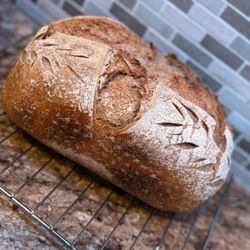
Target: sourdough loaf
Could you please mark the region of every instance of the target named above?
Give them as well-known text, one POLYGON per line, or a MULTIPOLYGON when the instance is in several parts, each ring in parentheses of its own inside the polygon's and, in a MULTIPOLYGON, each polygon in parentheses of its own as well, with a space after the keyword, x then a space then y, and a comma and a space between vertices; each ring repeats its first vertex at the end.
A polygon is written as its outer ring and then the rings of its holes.
POLYGON ((3 99, 5 111, 16 124, 43 143, 91 170, 147 203, 162 210, 189 212, 193 210, 217 191, 223 183, 229 171, 229 164, 232 147, 232 135, 226 123, 223 110, 216 97, 204 86, 199 78, 173 55, 165 57, 159 54, 151 44, 145 44, 122 24, 107 18, 91 17, 78 17, 60 21, 41 28, 22 53, 5 82, 3 99))

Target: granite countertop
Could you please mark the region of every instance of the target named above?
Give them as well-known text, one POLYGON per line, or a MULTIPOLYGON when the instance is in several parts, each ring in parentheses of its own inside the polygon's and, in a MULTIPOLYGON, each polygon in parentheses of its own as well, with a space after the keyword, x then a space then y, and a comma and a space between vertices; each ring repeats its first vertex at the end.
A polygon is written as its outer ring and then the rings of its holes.
POLYGON ((16 60, 18 51, 24 47, 31 35, 33 33, 38 29, 37 24, 34 23, 23 14, 19 11, 7 0, 1 0, 0 5, 0 54, 1 58, 0 77, 0 82, 5 78, 11 64, 16 60), (15 46, 13 47, 13 43, 15 46))
MULTIPOLYGON (((13 206, 0 194, 0 249, 8 250, 9 249, 61 249, 61 246, 43 230, 28 219, 13 206)), ((32 34, 37 30, 38 26, 28 18, 21 12, 11 5, 10 1, 6 0, 2 0, 0 3, 0 85, 2 88, 2 82, 6 77, 10 67, 14 64, 21 49, 23 49, 31 37, 32 34)), ((2 107, 0 107, 0 113, 2 113, 2 107)), ((2 164, 1 160, 0 164, 2 164)))
POLYGON ((250 248, 250 239, 249 235, 250 231, 250 195, 245 192, 235 183, 233 183, 231 190, 225 204, 225 206, 213 232, 210 243, 208 247, 210 249, 231 249, 233 250, 238 249, 242 249, 246 250, 250 248))
MULTIPOLYGON (((221 214, 213 232, 207 249, 249 249, 250 243, 249 233, 250 229, 250 195, 246 193, 233 182, 232 187, 221 214)), ((21 213, 16 207, 12 205, 0 194, 0 249, 62 249, 61 245, 57 242, 46 232, 21 213)), ((10 68, 14 64, 19 53, 37 28, 35 24, 9 3, 10 2, 6 0, 0 2, 0 82, 1 86, 10 68)), ((80 249, 87 245, 94 246, 101 242, 95 242, 95 235, 99 234, 99 238, 106 236, 105 232, 113 228, 112 220, 118 220, 120 215, 129 204, 131 197, 127 197, 116 191, 111 196, 111 200, 92 223, 81 242, 80 249), (102 230, 102 226, 106 228, 102 230)), ((98 181, 98 185, 89 191, 87 198, 79 203, 71 213, 69 217, 65 217, 60 228, 69 238, 91 217, 103 198, 107 196, 110 190, 106 183, 103 187, 98 181)), ((51 199, 50 203, 46 203, 39 209, 39 213, 49 221, 52 222, 60 212, 64 211, 66 206, 78 195, 80 190, 88 184, 92 174, 80 173, 70 177, 70 181, 65 183, 51 199)), ((66 163, 64 158, 55 162, 31 184, 23 191, 27 195, 19 198, 31 206, 49 190, 71 167, 72 163, 66 163)), ((42 164, 51 153, 40 145, 36 145, 28 158, 24 157, 15 163, 16 172, 6 172, 4 178, 0 177, 0 185, 8 186, 11 190, 23 181, 22 175, 28 174, 36 169, 38 164, 42 164)), ((143 219, 149 214, 149 208, 138 204, 128 213, 128 217, 117 232, 117 240, 113 240, 109 245, 109 249, 126 249, 126 245, 136 234, 143 223, 143 219)), ((4 167, 17 155, 35 142, 20 131, 14 139, 0 145, 0 168, 4 167)), ((192 222, 183 215, 177 215, 170 227, 169 232, 163 245, 167 249, 178 249, 192 222)), ((158 240, 163 229, 162 223, 168 222, 169 218, 154 214, 140 241, 136 244, 136 249, 149 249, 158 240)), ((214 212, 214 205, 208 203, 205 210, 197 220, 196 225, 188 243, 185 249, 200 249, 200 239, 204 238, 210 221, 208 214, 214 212)), ((0 137, 5 136, 16 127, 6 117, 0 116, 0 137)), ((2 108, 0 104, 0 113, 2 113, 2 108)))
POLYGON ((40 249, 49 250, 60 249, 61 246, 58 243, 42 230, 34 224, 29 221, 27 217, 18 212, 15 207, 12 206, 7 202, 0 196, 0 243, 0 249, 6 250, 21 249, 40 249))

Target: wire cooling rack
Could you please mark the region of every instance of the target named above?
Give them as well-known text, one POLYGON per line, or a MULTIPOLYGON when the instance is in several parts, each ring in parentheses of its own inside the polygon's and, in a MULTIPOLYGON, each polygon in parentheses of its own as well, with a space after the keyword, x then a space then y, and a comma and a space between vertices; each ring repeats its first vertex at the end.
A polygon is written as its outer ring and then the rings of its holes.
POLYGON ((45 229, 68 249, 152 249, 156 250, 165 249, 206 249, 217 220, 229 192, 232 179, 231 177, 219 193, 192 215, 168 213, 161 212, 146 205, 110 184, 102 180, 82 167, 75 164, 43 146, 15 126, 4 113, 0 113, 0 192, 15 206, 23 212, 36 223, 45 229))

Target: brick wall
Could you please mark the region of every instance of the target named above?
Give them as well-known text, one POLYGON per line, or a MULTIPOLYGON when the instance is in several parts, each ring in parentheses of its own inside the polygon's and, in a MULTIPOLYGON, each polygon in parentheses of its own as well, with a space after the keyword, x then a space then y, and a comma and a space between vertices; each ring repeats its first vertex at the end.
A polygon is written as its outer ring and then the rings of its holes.
POLYGON ((39 23, 44 24, 59 19, 82 14, 93 15, 111 16, 123 22, 133 31, 146 41, 152 41, 159 51, 165 54, 171 52, 175 53, 192 68, 202 76, 207 86, 219 96, 221 101, 225 105, 229 122, 235 126, 236 130, 235 138, 236 148, 233 154, 232 169, 237 179, 250 191, 250 40, 250 0, 244 0, 122 0, 16 0, 16 5, 24 11, 39 23))

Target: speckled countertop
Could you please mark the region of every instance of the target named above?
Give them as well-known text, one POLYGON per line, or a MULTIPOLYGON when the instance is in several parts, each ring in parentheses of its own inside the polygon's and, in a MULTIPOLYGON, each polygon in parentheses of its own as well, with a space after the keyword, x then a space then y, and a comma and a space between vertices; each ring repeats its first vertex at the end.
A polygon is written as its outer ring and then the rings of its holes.
POLYGON ((59 249, 60 245, 53 239, 46 235, 45 232, 35 225, 30 222, 27 218, 17 211, 7 202, 1 198, 0 199, 0 242, 0 249, 6 250, 21 249, 59 249))
MULTIPOLYGON (((208 249, 250 249, 250 196, 233 183, 232 187, 209 243, 208 249)), ((0 249, 61 249, 62 247, 47 233, 20 212, 17 208, 13 206, 0 194, 0 249)), ((33 32, 37 29, 36 25, 15 8, 6 0, 1 0, 0 5, 0 85, 15 61, 20 51, 28 41, 33 32)), ((88 220, 104 196, 108 195, 109 189, 101 188, 97 187, 90 191, 88 197, 75 207, 75 210, 70 213, 70 217, 65 217, 60 227, 63 232, 70 237, 88 220)), ((115 193, 115 202, 120 201, 119 205, 114 205, 114 200, 109 202, 89 228, 82 241, 79 249, 85 249, 86 244, 92 246, 99 243, 94 241, 94 235, 98 232, 100 237, 104 236, 105 232, 113 228, 112 219, 117 220, 130 200, 115 193), (106 225, 105 230, 99 228, 106 225)), ((84 177, 74 176, 62 186, 50 201, 52 205, 43 204, 38 212, 50 221, 54 219, 59 212, 64 211, 65 207, 89 181, 85 174, 84 177), (66 198, 65 194, 73 191, 66 198), (60 202, 56 203, 59 198, 60 202)), ((113 240, 108 249, 126 249, 126 243, 133 238, 146 215, 149 211, 139 204, 128 213, 128 217, 118 231, 117 241, 113 240)), ((31 194, 27 197, 22 197, 29 205, 45 193, 58 178, 64 175, 63 170, 69 169, 64 165, 59 168, 51 166, 44 174, 34 181, 34 185, 30 184, 25 192, 31 194)), ((163 246, 166 249, 178 249, 186 235, 190 222, 185 216, 177 215, 170 227, 163 246)), ((135 249, 153 249, 149 246, 154 245, 162 231, 161 221, 167 222, 169 218, 154 214, 140 241, 137 242, 135 249)), ((22 173, 34 171, 38 162, 25 158, 15 163, 16 172, 7 172, 0 181, 0 185, 8 186, 10 190, 22 182, 22 173)), ((25 138, 22 144, 18 143, 24 135, 19 132, 16 139, 0 145, 0 168, 5 167, 14 155, 29 144, 34 142, 25 138)), ((206 205, 210 208, 202 212, 195 225, 194 231, 186 247, 188 249, 199 249, 201 244, 198 239, 204 238, 208 228, 208 212, 213 210, 213 205, 206 205)), ((0 117, 0 137, 11 131, 15 126, 9 122, 7 118, 0 117)), ((45 151, 38 146, 29 154, 35 157, 45 151)), ((0 113, 2 113, 1 104, 0 113)))
MULTIPOLYGON (((0 194, 0 249, 43 249, 59 249, 59 245, 42 230, 34 224, 30 223, 24 215, 18 211, 2 196, 0 194)), ((2 0, 0 3, 0 79, 1 85, 8 72, 10 67, 15 61, 20 49, 24 47, 32 33, 37 29, 37 25, 32 22, 19 11, 11 5, 9 1, 2 0)))

